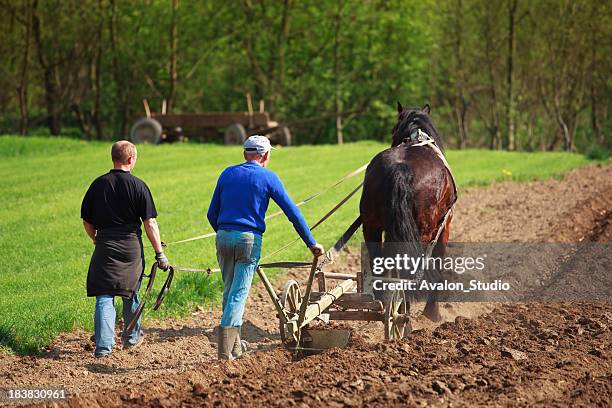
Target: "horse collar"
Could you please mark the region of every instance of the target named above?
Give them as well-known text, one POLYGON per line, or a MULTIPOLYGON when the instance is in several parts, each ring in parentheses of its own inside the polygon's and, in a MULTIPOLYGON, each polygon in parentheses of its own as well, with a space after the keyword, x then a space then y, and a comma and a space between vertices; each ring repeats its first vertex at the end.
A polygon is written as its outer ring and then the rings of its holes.
POLYGON ((410 138, 405 138, 403 142, 410 145, 423 142, 433 141, 433 138, 427 134, 427 133, 420 129, 417 129, 411 133, 409 137, 410 138))

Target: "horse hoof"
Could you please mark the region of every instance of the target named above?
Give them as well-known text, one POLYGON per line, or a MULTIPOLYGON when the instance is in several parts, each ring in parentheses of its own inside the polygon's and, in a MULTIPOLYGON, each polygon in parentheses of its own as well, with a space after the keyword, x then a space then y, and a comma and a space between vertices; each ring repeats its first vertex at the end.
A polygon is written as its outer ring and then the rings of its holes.
POLYGON ((426 309, 425 309, 422 314, 431 321, 434 322, 440 322, 442 319, 441 315, 439 311, 430 311, 426 309))

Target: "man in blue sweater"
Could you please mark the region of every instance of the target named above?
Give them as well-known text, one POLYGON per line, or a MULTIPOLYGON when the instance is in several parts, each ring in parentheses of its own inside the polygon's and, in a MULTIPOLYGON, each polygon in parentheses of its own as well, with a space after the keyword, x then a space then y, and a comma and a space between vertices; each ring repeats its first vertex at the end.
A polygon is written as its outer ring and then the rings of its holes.
POLYGON ((244 163, 226 168, 219 177, 207 215, 210 224, 217 233, 216 238, 217 257, 221 270, 224 286, 221 323, 219 329, 218 360, 230 360, 239 357, 242 353, 240 330, 245 305, 253 276, 259 261, 262 243, 262 236, 266 229, 265 218, 270 198, 276 202, 286 215, 301 238, 315 256, 323 255, 324 250, 322 246, 316 243, 304 218, 297 206, 292 202, 278 176, 267 168, 270 158, 271 145, 267 137, 256 135, 248 138, 244 144, 244 163))

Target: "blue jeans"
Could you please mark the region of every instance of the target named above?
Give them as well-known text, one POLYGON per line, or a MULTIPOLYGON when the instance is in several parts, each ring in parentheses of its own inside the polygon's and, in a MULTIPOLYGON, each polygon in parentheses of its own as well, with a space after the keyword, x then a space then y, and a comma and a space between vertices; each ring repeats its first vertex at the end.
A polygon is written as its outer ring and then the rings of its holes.
MULTIPOLYGON (((110 354, 115 342, 115 323, 116 313, 114 305, 114 296, 110 295, 100 295, 96 297, 94 321, 94 336, 96 345, 95 354, 100 355, 110 354)), ((137 292, 132 300, 123 298, 123 315, 124 325, 127 326, 131 320, 134 313, 140 304, 137 292)), ((141 334, 141 319, 140 317, 131 332, 122 334, 122 340, 124 345, 134 345, 140 340, 141 334)))
POLYGON ((238 327, 242 325, 242 319, 247 298, 255 270, 260 258, 262 242, 262 236, 253 233, 228 230, 218 230, 216 238, 217 257, 221 270, 224 285, 221 326, 226 327, 238 327))

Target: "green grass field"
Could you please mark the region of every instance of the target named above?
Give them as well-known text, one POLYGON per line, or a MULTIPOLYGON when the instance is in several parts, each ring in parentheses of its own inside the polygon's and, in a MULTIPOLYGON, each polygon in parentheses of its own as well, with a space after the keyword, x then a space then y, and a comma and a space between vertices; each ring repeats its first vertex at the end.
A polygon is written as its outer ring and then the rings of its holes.
MULTIPOLYGON (((85 296, 85 281, 92 245, 83 230, 80 215, 81 200, 91 181, 110 169, 110 144, 85 142, 67 139, 2 136, 0 140, 0 190, 4 203, 0 216, 0 250, 4 263, 0 277, 0 349, 32 354, 51 341, 58 333, 80 328, 92 331, 93 299, 85 296)), ((197 143, 139 147, 139 158, 134 173, 148 183, 155 198, 163 241, 170 242, 212 231, 204 216, 218 175, 225 167, 241 161, 241 148, 197 143)), ((273 152, 270 168, 280 176, 292 197, 297 201, 312 195, 363 164, 387 146, 372 141, 339 146, 330 145, 283 148, 273 152)), ((504 179, 527 180, 555 177, 588 162, 583 156, 563 153, 515 153, 469 150, 447 152, 459 186, 480 185, 504 179)), ((197 304, 217 304, 222 284, 218 277, 183 273, 175 280, 172 290, 161 309, 157 313, 146 312, 148 318, 185 315, 197 304)), ((199 268, 215 266, 214 238, 169 247, 166 251, 171 264, 199 268)), ((314 233, 316 239, 328 247, 357 215, 358 199, 357 195, 314 233)), ((360 182, 359 176, 301 208, 311 225, 360 182)), ((298 236, 284 216, 269 221, 264 240, 263 257, 298 236)), ((299 241, 286 251, 266 260, 308 260, 310 255, 299 241)), ((150 248, 145 251, 149 266, 154 254, 150 248)), ((279 209, 271 204, 271 212, 279 209)))

